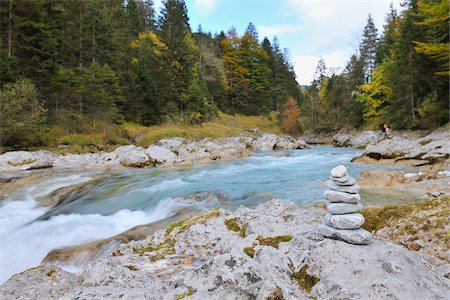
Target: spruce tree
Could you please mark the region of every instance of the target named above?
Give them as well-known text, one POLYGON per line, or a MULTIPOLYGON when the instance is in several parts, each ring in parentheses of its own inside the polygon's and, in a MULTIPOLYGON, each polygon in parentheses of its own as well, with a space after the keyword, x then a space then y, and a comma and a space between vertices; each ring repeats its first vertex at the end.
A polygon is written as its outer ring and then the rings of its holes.
POLYGON ((161 15, 158 21, 158 31, 162 41, 167 47, 167 59, 165 62, 165 70, 168 74, 168 78, 167 87, 164 94, 162 95, 165 99, 168 112, 175 112, 174 109, 178 111, 184 111, 186 107, 186 95, 188 87, 193 77, 192 71, 195 58, 195 45, 190 28, 188 19, 186 6, 184 0, 166 0, 161 11, 161 15))
POLYGON ((367 23, 363 31, 362 41, 360 46, 360 50, 361 58, 364 62, 364 66, 365 82, 370 82, 372 79, 372 71, 375 69, 377 61, 378 36, 377 30, 370 13, 368 17, 367 23))

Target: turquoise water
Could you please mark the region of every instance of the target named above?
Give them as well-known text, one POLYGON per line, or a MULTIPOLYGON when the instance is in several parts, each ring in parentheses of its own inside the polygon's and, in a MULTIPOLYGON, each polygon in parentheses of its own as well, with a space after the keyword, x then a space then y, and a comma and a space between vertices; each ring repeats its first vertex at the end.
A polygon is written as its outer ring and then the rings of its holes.
POLYGON ((339 164, 347 165, 350 175, 356 177, 365 169, 380 169, 380 165, 373 166, 350 162, 352 158, 359 156, 362 151, 349 148, 321 147, 306 150, 266 152, 257 153, 248 158, 156 168, 117 170, 107 173, 97 171, 49 170, 43 172, 37 181, 10 195, 0 201, 0 283, 4 282, 12 275, 39 264, 52 249, 81 244, 113 236, 135 226, 160 220, 179 214, 181 210, 188 211, 200 211, 218 206, 233 210, 240 205, 252 206, 278 196, 302 205, 309 205, 321 201, 330 169, 339 164), (41 203, 57 189, 74 185, 85 184, 94 178, 98 178, 91 184, 65 198, 65 200, 54 208, 42 207, 41 203), (198 192, 205 192, 193 197, 188 197, 198 192))

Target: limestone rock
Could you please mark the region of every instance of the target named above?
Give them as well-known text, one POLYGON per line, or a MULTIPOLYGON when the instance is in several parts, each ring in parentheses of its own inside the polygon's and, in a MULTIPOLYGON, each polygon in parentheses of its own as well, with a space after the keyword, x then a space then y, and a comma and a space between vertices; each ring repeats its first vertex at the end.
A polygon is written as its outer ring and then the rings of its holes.
POLYGON ((269 151, 273 150, 280 139, 277 135, 273 134, 263 134, 263 135, 257 138, 253 143, 253 150, 256 151, 269 151))
POLYGON ((78 286, 77 278, 74 274, 66 272, 55 266, 47 265, 43 265, 36 268, 32 268, 12 277, 8 282, 0 286, 0 299, 21 299, 25 300, 32 299, 60 299, 65 294, 78 286))
POLYGON ((359 203, 338 203, 328 202, 326 205, 327 211, 331 214, 335 215, 348 214, 355 213, 361 210, 363 206, 359 203))
POLYGON ((325 189, 324 194, 325 199, 331 202, 339 202, 352 203, 356 203, 361 200, 361 199, 360 195, 356 193, 354 194, 332 190, 326 190, 325 189))
MULTIPOLYGON (((356 182, 357 181, 353 178, 349 176, 347 176, 345 181, 334 180, 336 179, 334 177, 330 177, 330 179, 334 181, 335 184, 342 186, 353 186, 356 182)), ((343 178, 345 178, 344 176, 343 178)))
POLYGON ((349 193, 353 194, 357 194, 360 190, 360 189, 359 185, 356 184, 352 186, 348 186, 338 185, 334 182, 331 180, 327 180, 326 184, 328 188, 335 191, 349 193))
MULTIPOLYGON (((278 198, 253 208, 242 207, 233 212, 212 213, 210 218, 200 217, 198 223, 176 223, 182 225, 171 227, 170 234, 165 230, 160 230, 143 240, 120 245, 115 254, 92 262, 76 276, 63 271, 57 271, 56 281, 44 273, 38 276, 28 277, 27 273, 19 274, 0 287, 0 299, 13 299, 20 293, 24 293, 23 299, 37 298, 70 299, 179 299, 189 291, 193 294, 188 299, 267 299, 280 289, 284 299, 403 299, 448 299, 449 288, 448 279, 440 275, 416 253, 378 238, 367 246, 357 246, 323 237, 316 229, 322 217, 322 210, 314 207, 301 207, 278 198), (262 243, 258 236, 265 238, 275 237, 280 235, 291 235, 292 239, 274 246, 262 243), (233 219, 246 230, 244 236, 228 228, 224 223, 225 219, 233 219), (307 292, 301 278, 311 279, 307 292), (254 253, 252 258, 244 251, 249 246, 254 253)), ((338 230, 322 224, 319 229, 322 234, 334 238, 340 238, 354 244, 370 243, 371 235, 362 229, 352 230, 338 230)))
POLYGON ((148 156, 143 148, 134 146, 135 145, 128 145, 130 146, 125 146, 117 148, 114 152, 117 153, 118 158, 120 162, 123 166, 130 167, 143 167, 148 166, 150 162, 148 156))
POLYGON ((173 152, 177 153, 178 149, 184 144, 187 142, 185 139, 181 138, 170 138, 166 139, 162 139, 158 141, 155 145, 158 146, 160 146, 168 149, 173 152))
POLYGON ((170 150, 162 146, 150 145, 144 152, 150 159, 154 164, 165 164, 163 163, 171 164, 175 162, 177 157, 175 153, 170 150))
POLYGON ((345 133, 338 133, 333 136, 333 141, 335 145, 343 147, 349 146, 353 146, 352 145, 351 141, 353 137, 351 134, 345 133))
POLYGON ((354 137, 351 140, 351 146, 355 148, 362 149, 363 149, 368 145, 372 143, 377 143, 378 141, 381 137, 380 133, 372 131, 368 130, 370 131, 364 131, 358 134, 354 137))
POLYGON ((321 234, 322 234, 326 237, 341 240, 351 244, 362 245, 369 244, 372 239, 372 235, 367 231, 363 229, 357 229, 347 230, 337 229, 332 227, 325 224, 322 224, 318 226, 318 228, 321 234))
POLYGON ((361 227, 364 223, 364 216, 358 213, 347 214, 339 215, 333 215, 329 213, 325 215, 324 220, 324 224, 328 225, 337 229, 357 229, 361 227))
POLYGON ((343 177, 334 177, 330 176, 330 179, 334 181, 335 182, 340 183, 344 183, 348 181, 350 177, 348 174, 343 177))
POLYGON ((331 176, 335 178, 341 178, 347 176, 348 174, 346 167, 342 165, 339 165, 339 166, 332 168, 330 172, 331 176))
POLYGON ((1 155, 0 156, 0 170, 13 171, 28 170, 35 169, 53 167, 53 155, 51 152, 43 150, 33 152, 23 151, 15 151, 7 152, 1 155))

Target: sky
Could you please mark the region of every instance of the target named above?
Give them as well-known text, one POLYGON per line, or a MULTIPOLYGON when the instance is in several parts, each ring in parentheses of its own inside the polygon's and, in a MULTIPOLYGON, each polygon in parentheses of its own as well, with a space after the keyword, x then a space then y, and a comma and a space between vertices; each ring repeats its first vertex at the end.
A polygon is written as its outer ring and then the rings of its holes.
MULTIPOLYGON (((332 71, 339 72, 344 68, 351 55, 355 53, 361 39, 363 29, 370 13, 380 34, 382 30, 391 2, 398 11, 402 1, 396 0, 240 0, 186 0, 191 29, 197 31, 198 25, 202 26, 203 31, 213 33, 225 32, 233 26, 241 36, 250 22, 254 24, 258 31, 260 40, 267 36, 271 42, 276 35, 281 47, 289 49, 289 56, 297 77, 297 81, 302 85, 310 85, 319 59, 323 58, 327 67, 332 71)), ((155 7, 158 12, 161 5, 161 0, 155 0, 155 7)))

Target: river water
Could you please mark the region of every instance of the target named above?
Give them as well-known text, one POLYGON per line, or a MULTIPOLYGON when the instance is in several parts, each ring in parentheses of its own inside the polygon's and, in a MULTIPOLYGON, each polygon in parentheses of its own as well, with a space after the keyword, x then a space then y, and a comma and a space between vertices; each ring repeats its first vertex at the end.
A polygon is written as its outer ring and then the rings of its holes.
POLYGON ((182 210, 200 211, 216 207, 222 207, 233 210, 240 205, 254 206, 277 196, 306 206, 321 201, 327 177, 330 169, 342 163, 348 167, 350 175, 357 177, 363 170, 384 168, 379 165, 373 166, 350 162, 352 158, 360 155, 362 151, 350 148, 315 147, 306 150, 266 152, 256 153, 248 158, 158 168, 115 170, 110 172, 81 170, 62 170, 52 169, 41 171, 34 181, 20 188, 20 190, 0 199, 0 285, 14 274, 38 265, 51 250, 85 243, 114 236, 135 226, 169 218, 177 214, 182 210), (55 193, 69 187, 79 185, 83 188, 73 190, 63 197, 64 201, 55 206, 44 206, 55 193))

